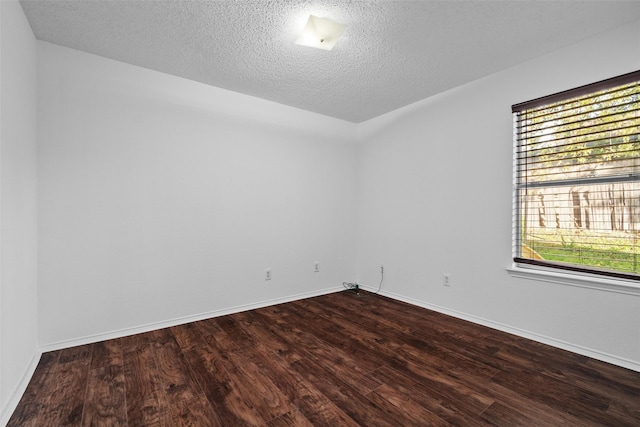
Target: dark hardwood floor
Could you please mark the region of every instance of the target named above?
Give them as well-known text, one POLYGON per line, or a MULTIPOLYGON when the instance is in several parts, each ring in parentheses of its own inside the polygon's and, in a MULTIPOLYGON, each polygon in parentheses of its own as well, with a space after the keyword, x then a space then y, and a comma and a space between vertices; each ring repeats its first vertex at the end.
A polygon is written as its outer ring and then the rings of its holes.
POLYGON ((511 426, 640 426, 640 373, 615 366, 376 295, 361 292, 361 297, 347 291, 44 354, 27 389, 8 426, 250 426, 471 426, 488 425, 511 426))

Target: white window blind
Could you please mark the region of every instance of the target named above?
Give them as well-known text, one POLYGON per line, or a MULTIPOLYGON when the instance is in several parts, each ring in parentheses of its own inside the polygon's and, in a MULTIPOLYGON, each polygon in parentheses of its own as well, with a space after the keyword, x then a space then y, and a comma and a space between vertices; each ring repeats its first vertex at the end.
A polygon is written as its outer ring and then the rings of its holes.
POLYGON ((514 204, 513 253, 515 262, 617 277, 635 280, 640 280, 640 250, 638 245, 640 236, 640 71, 512 106, 514 117, 514 204))

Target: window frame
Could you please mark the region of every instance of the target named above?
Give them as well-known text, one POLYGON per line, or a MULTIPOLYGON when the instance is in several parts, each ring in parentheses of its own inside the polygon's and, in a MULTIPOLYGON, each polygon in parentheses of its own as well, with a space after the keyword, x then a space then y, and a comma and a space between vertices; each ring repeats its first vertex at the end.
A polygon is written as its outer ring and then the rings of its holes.
MULTIPOLYGON (((633 72, 528 101, 512 105, 513 125, 513 175, 512 214, 512 249, 513 267, 507 270, 512 276, 533 278, 549 281, 559 281, 566 284, 576 285, 578 283, 592 287, 592 280, 607 282, 610 286, 614 283, 621 283, 622 288, 636 295, 640 289, 640 274, 626 273, 622 271, 600 270, 594 267, 557 263, 546 260, 542 261, 521 257, 522 246, 521 225, 522 220, 520 193, 522 187, 518 180, 521 175, 519 163, 519 155, 520 137, 518 125, 518 113, 535 108, 593 94, 598 92, 632 83, 640 82, 640 70, 633 72)), ((633 174, 631 181, 639 180, 640 176, 633 174)), ((538 187, 550 186, 543 183, 538 187)))

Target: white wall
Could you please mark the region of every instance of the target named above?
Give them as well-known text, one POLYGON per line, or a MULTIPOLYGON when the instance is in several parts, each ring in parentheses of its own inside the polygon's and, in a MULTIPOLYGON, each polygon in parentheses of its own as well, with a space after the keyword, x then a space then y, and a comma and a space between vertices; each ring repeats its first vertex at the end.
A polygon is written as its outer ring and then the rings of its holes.
POLYGON ((380 264, 385 266, 384 292, 391 296, 534 338, 640 370, 640 296, 616 293, 511 277, 505 269, 511 265, 512 121, 510 108, 512 104, 640 69, 640 21, 622 28, 474 82, 362 124, 358 157, 358 278, 367 286, 378 288, 380 264), (451 288, 442 286, 443 273, 451 274, 451 288))
POLYGON ((171 323, 339 289, 343 280, 355 280, 355 125, 39 41, 39 330, 43 349, 54 348, 171 323), (273 281, 263 280, 266 268, 272 268, 273 281), (320 262, 320 273, 312 272, 316 261, 320 262))
POLYGON ((0 274, 0 426, 6 421, 18 400, 28 381, 39 357, 37 341, 36 210, 36 118, 37 107, 36 98, 36 41, 18 1, 0 1, 0 26, 1 30, 0 55, 0 274))

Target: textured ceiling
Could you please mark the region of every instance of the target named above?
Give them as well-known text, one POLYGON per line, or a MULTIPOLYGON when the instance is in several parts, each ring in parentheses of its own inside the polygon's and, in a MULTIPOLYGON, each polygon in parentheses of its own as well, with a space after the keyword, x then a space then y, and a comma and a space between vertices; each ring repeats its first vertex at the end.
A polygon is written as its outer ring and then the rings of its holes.
POLYGON ((97 1, 23 0, 21 4, 38 39, 219 87, 357 123, 385 113, 640 18, 640 1, 340 1, 336 0, 214 1, 97 1), (330 53, 294 44, 310 13, 347 24, 344 36, 330 53))

